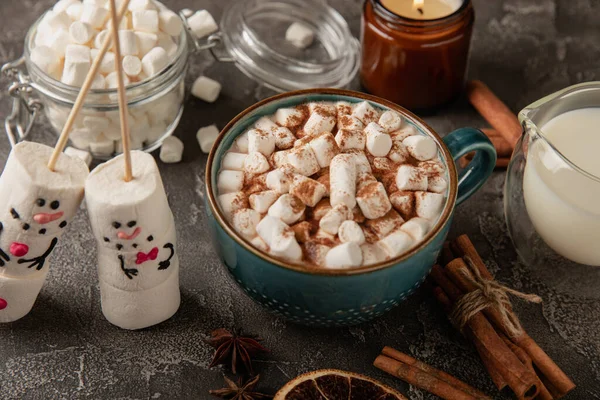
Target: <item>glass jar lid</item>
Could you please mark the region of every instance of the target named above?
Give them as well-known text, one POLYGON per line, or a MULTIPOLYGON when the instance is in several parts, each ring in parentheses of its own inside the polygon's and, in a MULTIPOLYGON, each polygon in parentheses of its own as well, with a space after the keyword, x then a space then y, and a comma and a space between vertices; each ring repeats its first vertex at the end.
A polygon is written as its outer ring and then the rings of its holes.
POLYGON ((236 2, 225 10, 220 25, 222 40, 229 54, 243 73, 252 79, 276 91, 285 91, 315 87, 344 87, 354 78, 359 66, 360 45, 357 39, 353 37, 345 20, 341 15, 322 0, 248 0, 236 2), (314 42, 302 50, 286 40, 286 31, 292 23, 299 23, 311 29, 314 33, 314 42))

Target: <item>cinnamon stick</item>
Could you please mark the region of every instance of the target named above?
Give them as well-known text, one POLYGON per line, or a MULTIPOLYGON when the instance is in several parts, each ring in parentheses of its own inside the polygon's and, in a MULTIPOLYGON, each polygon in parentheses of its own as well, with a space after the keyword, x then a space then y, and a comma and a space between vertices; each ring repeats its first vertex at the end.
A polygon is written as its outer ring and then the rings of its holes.
MULTIPOLYGON (((511 389, 519 399, 533 399, 537 394, 539 390, 536 384, 537 380, 537 376, 529 371, 527 369, 502 340, 482 312, 478 312, 467 323, 474 337, 478 339, 489 354, 499 372, 504 378, 511 389)), ((435 265, 432 270, 431 275, 432 279, 442 288, 453 302, 458 301, 463 294, 457 286, 447 277, 445 272, 439 265, 435 265)))
POLYGON ((514 149, 512 145, 508 142, 504 138, 498 131, 492 128, 482 128, 481 130, 490 140, 493 144, 499 158, 502 157, 506 157, 510 158, 514 149))
MULTIPOLYGON (((474 344, 487 371, 498 390, 503 390, 507 385, 506 381, 499 371, 489 354, 477 338, 472 335, 469 327, 465 327, 465 334, 474 344)), ((441 287, 437 286, 433 288, 433 292, 437 300, 449 315, 452 311, 452 303, 441 287)))
POLYGON ((441 380, 470 395, 478 399, 490 399, 490 397, 462 381, 443 371, 435 369, 427 364, 399 351, 387 346, 382 351, 382 355, 392 358, 405 364, 413 366, 434 377, 441 380))
POLYGON ((467 83, 467 95, 470 102, 477 110, 488 122, 492 127, 496 129, 514 149, 516 143, 522 134, 522 128, 518 120, 513 112, 482 82, 478 80, 474 80, 467 83))
MULTIPOLYGON (((563 396, 575 388, 575 384, 537 344, 526 332, 517 337, 511 337, 506 325, 503 322, 498 311, 489 307, 484 312, 495 326, 528 354, 542 374, 545 375, 555 388, 560 396, 563 396)), ((455 252, 471 262, 473 266, 477 268, 484 279, 491 280, 495 279, 491 273, 490 273, 467 235, 461 235, 456 239, 455 244, 452 248, 455 252)), ((465 282, 464 288, 471 290, 475 289, 465 282)), ((510 306, 506 309, 516 318, 510 306)))
POLYGON ((389 357, 380 354, 375 360, 373 365, 387 373, 397 377, 406 382, 414 386, 447 400, 475 400, 479 398, 466 393, 442 380, 428 374, 420 369, 389 357))

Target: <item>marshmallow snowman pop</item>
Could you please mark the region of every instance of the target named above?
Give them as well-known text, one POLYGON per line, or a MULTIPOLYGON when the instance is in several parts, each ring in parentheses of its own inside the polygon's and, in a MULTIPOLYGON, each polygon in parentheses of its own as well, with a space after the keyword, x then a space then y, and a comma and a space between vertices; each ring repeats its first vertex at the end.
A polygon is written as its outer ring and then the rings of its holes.
MULTIPOLYGON (((157 324, 169 318, 178 310, 180 302, 179 281, 179 261, 175 250, 176 236, 174 222, 157 165, 152 156, 140 151, 130 151, 127 118, 127 110, 121 66, 116 63, 123 146, 123 154, 95 168, 85 183, 87 207, 92 229, 97 241, 98 265, 102 310, 108 322, 125 329, 140 329, 157 324), (123 161, 126 165, 123 175, 123 161)), ((113 21, 112 31, 115 42, 116 61, 121 59, 116 25, 113 21)), ((111 0, 111 10, 114 22, 115 12, 114 0, 111 0)))
MULTIPOLYGON (((30 142, 22 142, 14 145, 0 179, 0 261, 0 322, 10 322, 20 319, 30 311, 44 283, 49 270, 49 258, 66 226, 75 215, 83 198, 84 185, 89 172, 88 168, 84 161, 62 153, 77 115, 83 106, 84 101, 103 58, 112 43, 109 36, 104 42, 88 74, 54 149, 41 144, 30 142)), ((119 21, 126 12, 129 0, 125 0, 119 11, 119 21)))

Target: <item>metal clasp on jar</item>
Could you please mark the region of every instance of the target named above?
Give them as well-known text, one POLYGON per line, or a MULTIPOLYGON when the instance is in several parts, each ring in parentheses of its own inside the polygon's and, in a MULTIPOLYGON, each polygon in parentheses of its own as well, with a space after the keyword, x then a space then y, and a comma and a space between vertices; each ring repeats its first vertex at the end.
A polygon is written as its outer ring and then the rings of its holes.
POLYGON ((14 61, 5 63, 1 69, 2 75, 12 80, 8 87, 8 93, 13 99, 13 105, 11 113, 5 118, 5 132, 12 147, 18 142, 26 139, 30 132, 37 117, 43 106, 40 100, 32 97, 33 87, 31 86, 29 77, 21 68, 25 62, 24 56, 14 61))
POLYGON ((221 53, 218 49, 222 49, 223 41, 222 34, 220 31, 203 38, 196 38, 192 33, 187 21, 187 18, 183 12, 179 13, 185 28, 191 40, 190 40, 193 45, 194 52, 198 52, 206 50, 209 50, 214 59, 220 62, 235 62, 235 59, 230 56, 224 49, 221 53))

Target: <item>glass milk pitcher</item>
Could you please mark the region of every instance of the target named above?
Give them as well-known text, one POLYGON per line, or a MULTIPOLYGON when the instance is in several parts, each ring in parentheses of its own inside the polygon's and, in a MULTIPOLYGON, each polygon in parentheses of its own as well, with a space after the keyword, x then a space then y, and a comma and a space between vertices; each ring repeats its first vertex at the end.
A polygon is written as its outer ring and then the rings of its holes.
POLYGON ((527 264, 546 268, 559 265, 574 266, 578 264, 600 267, 600 160, 598 153, 600 146, 600 82, 590 82, 569 87, 535 102, 521 111, 518 116, 525 132, 516 147, 507 172, 504 197, 504 207, 508 230, 518 254, 527 264))

